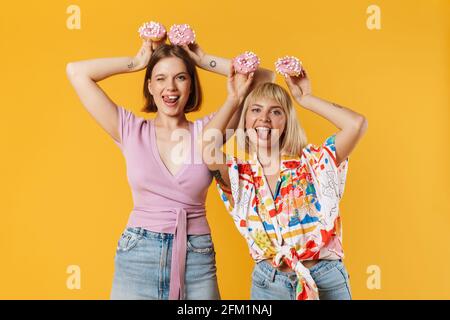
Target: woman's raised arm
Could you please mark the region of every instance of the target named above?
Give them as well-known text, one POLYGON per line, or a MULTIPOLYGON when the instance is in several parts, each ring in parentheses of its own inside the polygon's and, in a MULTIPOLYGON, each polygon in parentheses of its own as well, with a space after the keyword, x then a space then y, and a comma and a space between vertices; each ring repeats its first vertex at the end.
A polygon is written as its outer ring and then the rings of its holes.
POLYGON ((222 180, 226 185, 230 183, 226 163, 226 156, 221 150, 224 141, 223 138, 226 132, 227 126, 230 120, 241 106, 250 88, 254 76, 254 72, 246 75, 235 73, 233 66, 231 64, 227 84, 228 90, 228 95, 226 101, 211 120, 205 127, 200 138, 199 142, 201 146, 202 154, 205 163, 212 172, 218 181, 222 180))
MULTIPOLYGON (((231 65, 231 59, 206 54, 197 43, 188 45, 184 45, 183 47, 194 61, 199 68, 225 76, 229 76, 229 72, 231 65)), ((275 78, 275 73, 270 70, 262 68, 258 68, 254 73, 250 89, 250 91, 259 84, 269 82, 274 82, 275 78)), ((233 116, 227 124, 227 129, 236 129, 241 115, 241 108, 236 110, 233 116)))
POLYGON ((68 63, 66 67, 67 76, 85 108, 101 127, 118 142, 120 139, 118 131, 118 115, 117 106, 100 87, 97 83, 98 82, 113 75, 138 71, 146 68, 154 48, 160 44, 149 41, 144 41, 137 55, 133 57, 104 58, 72 62, 68 63))
POLYGON ((336 147, 336 161, 338 165, 348 157, 366 131, 368 126, 368 121, 364 116, 350 109, 324 100, 316 96, 312 95, 311 85, 308 75, 304 69, 299 77, 287 76, 285 78, 286 82, 296 102, 308 110, 312 111, 328 120, 341 130, 336 135, 335 143, 336 147))

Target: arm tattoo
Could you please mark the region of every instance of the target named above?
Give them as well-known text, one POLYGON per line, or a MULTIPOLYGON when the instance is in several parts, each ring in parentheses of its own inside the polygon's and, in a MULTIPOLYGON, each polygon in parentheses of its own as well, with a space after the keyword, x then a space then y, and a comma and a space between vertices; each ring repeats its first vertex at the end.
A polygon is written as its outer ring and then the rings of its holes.
POLYGON ((211 60, 209 64, 211 68, 215 68, 217 64, 215 60, 211 60))
POLYGON ((334 106, 342 109, 343 107, 335 103, 332 103, 334 106))
POLYGON ((132 69, 134 66, 134 64, 132 60, 131 63, 127 65, 128 69, 132 69))
POLYGON ((211 171, 211 173, 216 180, 222 185, 226 187, 228 187, 228 186, 224 180, 223 179, 219 170, 213 170, 215 171, 211 171))

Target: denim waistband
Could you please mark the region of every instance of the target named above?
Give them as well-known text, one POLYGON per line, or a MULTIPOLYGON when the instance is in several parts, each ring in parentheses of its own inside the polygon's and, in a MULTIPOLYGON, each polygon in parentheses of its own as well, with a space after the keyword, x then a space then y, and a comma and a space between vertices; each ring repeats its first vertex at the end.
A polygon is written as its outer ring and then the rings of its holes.
MULTIPOLYGON (((173 240, 174 236, 173 234, 169 233, 164 233, 152 231, 141 227, 127 227, 126 229, 127 231, 135 234, 143 238, 153 239, 160 240, 173 240)), ((204 235, 208 235, 210 236, 209 232, 208 234, 204 234, 204 235)))
MULTIPOLYGON (((281 278, 282 280, 286 280, 290 282, 294 282, 297 280, 297 276, 294 271, 284 272, 286 271, 281 271, 273 266, 272 266, 270 262, 266 260, 264 260, 256 264, 259 271, 263 273, 266 278, 273 282, 277 278, 281 278)), ((321 260, 316 264, 309 269, 311 274, 315 274, 325 272, 331 268, 335 266, 336 263, 342 263, 341 259, 337 260, 321 260)))
POLYGON ((126 231, 133 233, 141 237, 146 238, 161 240, 170 240, 174 238, 174 235, 169 233, 164 233, 156 232, 145 229, 141 227, 128 227, 127 226, 126 231))

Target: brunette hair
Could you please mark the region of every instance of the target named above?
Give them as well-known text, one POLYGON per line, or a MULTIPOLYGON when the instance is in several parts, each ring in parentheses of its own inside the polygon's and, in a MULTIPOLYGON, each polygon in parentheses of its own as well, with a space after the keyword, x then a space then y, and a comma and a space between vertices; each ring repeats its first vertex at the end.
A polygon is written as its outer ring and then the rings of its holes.
POLYGON ((147 66, 146 72, 144 80, 143 91, 145 102, 142 111, 148 113, 157 112, 157 107, 153 98, 148 89, 148 82, 151 78, 152 72, 155 65, 161 60, 168 57, 176 57, 182 60, 186 67, 187 71, 191 78, 191 86, 190 95, 183 112, 187 113, 199 110, 202 102, 202 92, 196 68, 196 64, 182 47, 168 44, 165 44, 158 47, 153 53, 147 66))

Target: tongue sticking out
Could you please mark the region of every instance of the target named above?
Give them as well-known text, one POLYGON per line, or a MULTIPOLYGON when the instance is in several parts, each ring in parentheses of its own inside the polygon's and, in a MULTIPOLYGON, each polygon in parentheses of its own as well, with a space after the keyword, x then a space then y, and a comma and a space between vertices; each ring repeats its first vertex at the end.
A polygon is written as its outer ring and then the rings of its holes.
POLYGON ((257 130, 258 138, 263 140, 267 140, 270 132, 270 130, 263 129, 259 129, 257 130))
POLYGON ((177 101, 178 99, 178 97, 174 98, 170 98, 166 96, 163 96, 163 98, 164 102, 169 103, 173 103, 177 101))

